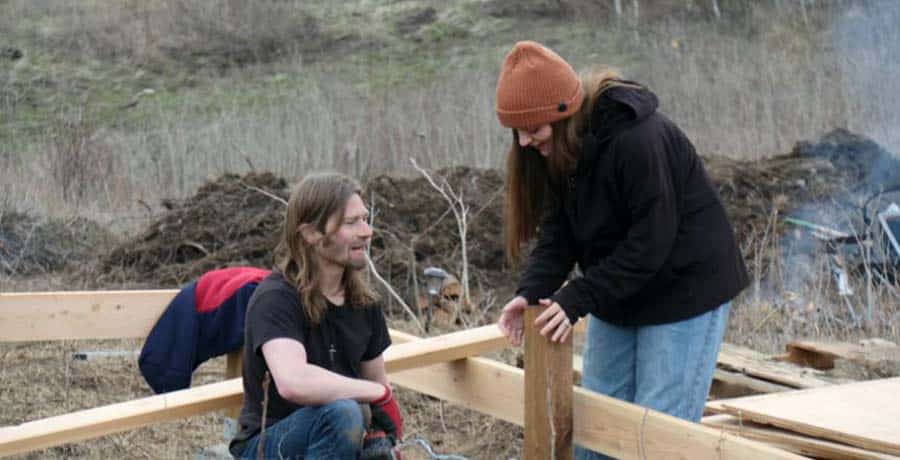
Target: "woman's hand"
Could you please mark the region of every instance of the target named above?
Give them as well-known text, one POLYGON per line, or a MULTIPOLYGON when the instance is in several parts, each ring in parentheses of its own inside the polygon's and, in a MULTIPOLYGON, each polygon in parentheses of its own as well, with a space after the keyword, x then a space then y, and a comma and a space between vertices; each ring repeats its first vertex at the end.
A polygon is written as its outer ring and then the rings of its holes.
POLYGON ((554 342, 564 342, 570 334, 573 328, 565 312, 559 304, 548 299, 540 299, 539 304, 548 308, 538 316, 535 321, 535 327, 541 328, 539 333, 554 342))
POLYGON ((508 302, 504 307, 497 324, 499 329, 508 340, 511 345, 516 346, 521 346, 523 339, 523 334, 524 312, 528 305, 527 299, 521 296, 517 296, 508 302))

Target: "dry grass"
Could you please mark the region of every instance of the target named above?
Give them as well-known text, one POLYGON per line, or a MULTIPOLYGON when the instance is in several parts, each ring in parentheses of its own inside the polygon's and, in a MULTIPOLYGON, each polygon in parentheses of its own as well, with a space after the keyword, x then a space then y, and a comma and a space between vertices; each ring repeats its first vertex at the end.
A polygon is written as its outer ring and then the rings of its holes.
MULTIPOLYGON (((180 75, 179 65, 160 68, 155 93, 136 98, 138 108, 116 109, 98 97, 63 106, 43 126, 89 127, 83 134, 90 155, 73 172, 72 183, 104 178, 79 204, 87 211, 139 212, 143 203, 155 204, 161 197, 184 196, 209 176, 253 167, 298 176, 311 169, 336 169, 360 176, 389 171, 410 173, 409 157, 430 169, 453 164, 499 168, 510 135, 495 122, 492 105, 496 65, 513 39, 534 38, 548 42, 582 69, 598 63, 615 65, 659 92, 663 109, 689 133, 701 152, 747 159, 767 157, 785 152, 798 140, 811 139, 837 126, 868 135, 892 151, 900 148, 900 80, 888 76, 900 74, 900 29, 900 5, 886 0, 801 11, 791 9, 775 11, 765 4, 724 11, 720 21, 694 17, 611 21, 603 26, 567 18, 565 28, 540 21, 526 33, 503 22, 484 39, 459 38, 456 47, 416 60, 408 44, 371 53, 366 48, 344 61, 337 54, 295 50, 279 54, 278 62, 236 69, 224 76, 189 80, 199 87, 167 89, 166 76, 180 75), (79 112, 91 115, 81 125, 72 123, 79 112), (309 64, 317 56, 327 56, 335 62, 309 64)), ((33 33, 73 53, 142 66, 146 56, 161 53, 203 53, 230 41, 262 49, 249 54, 266 54, 265 45, 278 36, 284 48, 295 42, 290 24, 304 24, 298 15, 313 14, 328 32, 347 26, 345 17, 361 18, 313 3, 306 12, 297 2, 262 4, 226 1, 163 0, 140 4, 114 3, 111 7, 8 1, 15 15, 46 25, 33 33), (166 37, 167 46, 142 38, 141 26, 166 37)), ((1 145, 0 165, 11 173, 0 179, 0 187, 17 201, 43 211, 59 212, 70 185, 59 177, 78 150, 78 130, 66 129, 63 136, 45 136, 33 147, 1 145)), ((128 99, 114 104, 128 106, 128 99)))
MULTIPOLYGON (((783 235, 774 232, 782 217, 773 213, 770 227, 749 244, 757 245, 756 257, 750 264, 752 284, 734 303, 726 340, 771 353, 784 352, 786 343, 799 338, 816 338, 854 342, 860 339, 878 337, 900 344, 900 271, 877 261, 885 260, 884 254, 876 254, 885 248, 879 228, 873 223, 868 227, 858 223, 853 227, 861 230, 850 233, 876 243, 857 259, 848 257, 850 245, 835 253, 807 232, 795 229, 783 235), (843 294, 834 270, 840 261, 847 270, 847 285, 853 294, 843 294), (854 260, 861 262, 862 267, 855 266, 854 260)), ((844 215, 845 220, 852 220, 856 216, 844 215)))

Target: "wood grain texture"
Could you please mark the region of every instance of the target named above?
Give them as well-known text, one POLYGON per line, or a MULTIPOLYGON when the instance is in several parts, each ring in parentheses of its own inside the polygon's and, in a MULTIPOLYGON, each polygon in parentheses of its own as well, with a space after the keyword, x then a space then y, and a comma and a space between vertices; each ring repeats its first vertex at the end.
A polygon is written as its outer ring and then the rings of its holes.
POLYGON ((794 433, 789 431, 747 421, 743 421, 736 417, 729 415, 717 415, 703 418, 702 423, 707 426, 724 429, 730 432, 749 439, 755 439, 780 448, 803 455, 807 455, 826 460, 900 460, 897 456, 881 453, 794 433))
POLYGON ((129 338, 145 338, 173 297, 177 294, 178 290, 139 290, 135 291, 85 291, 30 293, 0 293, 0 342, 129 338))
POLYGON ((752 421, 769 424, 792 431, 844 443, 863 448, 900 456, 900 406, 897 402, 900 394, 900 378, 891 378, 806 390, 747 397, 720 401, 719 405, 729 413, 752 421))
POLYGON ((814 388, 828 386, 836 383, 826 378, 823 372, 813 369, 803 368, 790 363, 779 362, 753 350, 723 342, 717 361, 720 368, 744 374, 794 388, 814 388))
POLYGON ((523 455, 526 460, 571 460, 573 455, 572 437, 573 433, 572 392, 572 337, 561 343, 555 343, 540 335, 537 328, 532 326, 535 319, 546 308, 533 306, 526 309, 525 316, 525 379, 524 383, 525 403, 525 433, 523 455))

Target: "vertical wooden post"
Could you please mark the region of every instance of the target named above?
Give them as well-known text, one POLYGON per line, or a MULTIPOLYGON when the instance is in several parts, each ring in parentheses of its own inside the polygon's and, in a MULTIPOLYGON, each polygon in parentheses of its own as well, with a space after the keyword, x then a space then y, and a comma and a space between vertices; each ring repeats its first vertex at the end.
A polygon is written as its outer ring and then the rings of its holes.
MULTIPOLYGON (((225 379, 241 378, 242 374, 242 352, 243 346, 237 350, 230 353, 226 356, 226 364, 225 379)), ((235 419, 239 416, 240 408, 227 409, 226 415, 231 418, 235 419)))
POLYGON ((533 326, 534 320, 546 308, 535 306, 527 307, 524 319, 525 341, 525 372, 524 391, 525 401, 524 440, 523 459, 528 460, 571 460, 573 456, 573 419, 572 404, 573 390, 572 353, 572 335, 564 343, 555 343, 540 335, 539 330, 533 326))

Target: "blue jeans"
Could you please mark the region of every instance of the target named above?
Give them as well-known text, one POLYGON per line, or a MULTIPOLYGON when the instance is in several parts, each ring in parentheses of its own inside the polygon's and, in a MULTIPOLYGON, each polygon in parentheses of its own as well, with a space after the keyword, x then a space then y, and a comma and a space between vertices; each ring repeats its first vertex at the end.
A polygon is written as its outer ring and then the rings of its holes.
MULTIPOLYGON (((356 459, 359 455, 363 440, 364 430, 362 413, 357 402, 350 400, 339 400, 320 406, 308 406, 300 408, 287 417, 268 427, 265 432, 264 451, 264 459, 342 460, 356 459)), ((259 434, 249 440, 241 456, 242 459, 258 459, 259 434)))
MULTIPOLYGON (((730 301, 707 313, 675 323, 634 327, 619 327, 590 316, 585 342, 582 386, 593 391, 684 419, 697 422, 701 418, 727 323, 730 301)), ((575 458, 579 460, 600 460, 610 457, 576 446, 575 458)))

